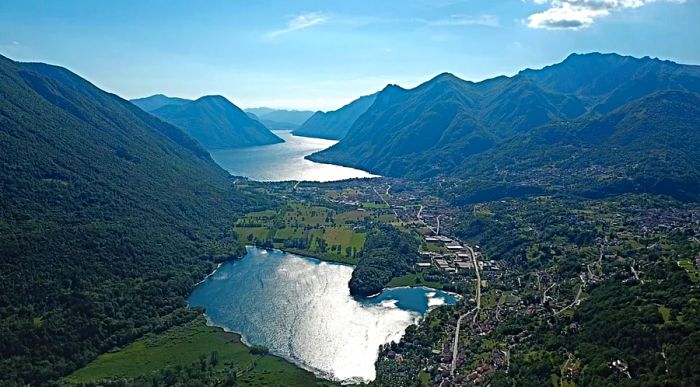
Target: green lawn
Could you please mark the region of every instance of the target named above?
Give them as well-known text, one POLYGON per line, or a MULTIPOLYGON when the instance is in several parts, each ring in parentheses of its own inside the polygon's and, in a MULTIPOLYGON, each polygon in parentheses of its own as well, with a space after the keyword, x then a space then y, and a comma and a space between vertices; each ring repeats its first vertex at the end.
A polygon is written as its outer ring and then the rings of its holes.
POLYGON ((421 370, 419 374, 419 378, 420 384, 421 387, 425 387, 429 386, 430 382, 430 374, 429 374, 423 370, 421 370))
POLYGON ((398 220, 394 214, 381 214, 383 215, 379 215, 378 220, 381 222, 386 223, 390 223, 397 222, 398 220))
POLYGON ((247 241, 249 236, 249 235, 253 235, 255 239, 263 241, 268 239, 269 229, 262 227, 234 227, 233 230, 239 236, 240 240, 247 241))
POLYGON ((397 277, 392 278, 390 282, 385 286, 388 288, 394 287, 415 286, 423 286, 440 290, 443 288, 443 284, 436 282, 426 282, 423 277, 423 273, 410 273, 403 276, 397 277), (419 282, 416 281, 418 278, 419 282))
POLYGON ((278 357, 270 355, 253 355, 245 345, 241 343, 239 335, 225 332, 218 328, 206 326, 204 318, 202 317, 184 325, 172 328, 166 332, 141 339, 118 351, 101 355, 85 367, 78 370, 62 381, 68 384, 82 383, 107 379, 130 378, 146 375, 169 366, 185 366, 197 362, 201 354, 208 358, 213 351, 217 351, 219 360, 215 370, 225 372, 227 367, 238 370, 237 384, 250 386, 277 385, 296 386, 318 385, 318 381, 312 373, 305 371, 278 357))
POLYGON ((286 227, 281 229, 277 229, 275 233, 274 239, 283 239, 300 238, 303 236, 304 232, 303 228, 286 227))
POLYGON ((356 233, 351 228, 343 227, 338 228, 332 228, 326 229, 325 235, 324 235, 327 245, 341 245, 344 250, 347 247, 353 247, 359 251, 364 246, 366 234, 364 233, 356 233))
POLYGON ((387 209, 389 208, 386 204, 378 202, 365 202, 361 204, 362 207, 368 209, 387 209))
POLYGON ((665 324, 671 320, 671 309, 665 306, 661 305, 658 308, 660 314, 661 314, 664 321, 665 324))
POLYGON ((362 211, 357 210, 353 211, 350 211, 337 214, 335 218, 337 223, 343 223, 356 222, 369 216, 368 211, 362 211))

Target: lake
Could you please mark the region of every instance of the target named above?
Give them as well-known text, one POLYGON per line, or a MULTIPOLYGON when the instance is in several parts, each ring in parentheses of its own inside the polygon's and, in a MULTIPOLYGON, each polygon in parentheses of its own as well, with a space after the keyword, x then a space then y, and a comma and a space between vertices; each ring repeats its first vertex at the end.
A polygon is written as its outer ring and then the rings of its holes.
POLYGON ((330 164, 323 164, 303 159, 308 155, 327 148, 337 143, 337 141, 314 138, 295 136, 289 131, 275 131, 274 133, 284 140, 284 143, 243 148, 216 150, 210 151, 213 158, 220 166, 235 176, 242 176, 259 181, 287 181, 291 180, 304 181, 315 181, 324 182, 358 178, 377 177, 367 172, 357 169, 330 164))
POLYGON ((267 346, 272 353, 284 357, 324 378, 347 382, 371 381, 375 378, 374 364, 381 344, 399 340, 408 325, 416 323, 430 308, 447 303, 457 303, 457 295, 426 288, 389 288, 373 299, 357 300, 350 296, 348 286, 353 266, 331 263, 274 250, 269 250, 247 247, 247 253, 242 259, 226 263, 196 287, 188 301, 191 307, 203 306, 210 323, 241 334, 246 343, 267 346))

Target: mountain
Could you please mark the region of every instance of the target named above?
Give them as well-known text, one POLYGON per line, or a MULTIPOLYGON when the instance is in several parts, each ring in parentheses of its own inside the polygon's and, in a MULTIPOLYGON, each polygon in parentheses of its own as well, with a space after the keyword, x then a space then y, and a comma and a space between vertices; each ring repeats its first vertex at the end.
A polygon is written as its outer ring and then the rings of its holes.
POLYGON ((229 174, 215 164, 204 148, 181 130, 154 117, 124 99, 101 90, 64 68, 38 63, 17 63, 0 55, 0 237, 0 385, 46 385, 92 360, 96 356, 151 332, 157 332, 197 317, 197 313, 186 308, 186 298, 196 283, 212 270, 215 262, 237 253, 242 248, 226 229, 238 211, 249 211, 263 198, 233 186, 229 174))
POLYGON ((618 193, 637 192, 668 195, 681 200, 700 200, 700 110, 700 94, 684 91, 660 91, 626 104, 610 113, 598 117, 553 123, 516 136, 485 152, 464 159, 462 165, 452 173, 462 179, 452 196, 462 203, 532 193, 571 193, 594 198, 618 193))
POLYGON ((136 99, 129 100, 133 103, 145 111, 150 112, 164 106, 169 105, 181 105, 192 101, 190 100, 181 98, 173 97, 169 97, 162 94, 157 94, 152 96, 136 99))
POLYGON ((251 113, 255 115, 260 119, 281 122, 286 122, 297 125, 300 125, 306 121, 310 116, 314 114, 312 111, 296 110, 275 109, 264 107, 252 108, 244 109, 247 113, 251 113))
POLYGON ((305 122, 298 128, 293 131, 293 134, 300 136, 324 138, 327 139, 339 140, 344 137, 357 119, 368 110, 370 106, 374 103, 377 93, 370 95, 361 97, 347 105, 335 111, 327 112, 316 112, 305 122))
POLYGON ((252 114, 262 123, 267 127, 273 130, 291 130, 295 129, 305 122, 310 117, 315 113, 310 111, 275 109, 264 107, 259 108, 255 108, 243 109, 247 113, 252 114))
MULTIPOLYGON (((410 91, 391 85, 379 93, 374 104, 354 124, 345 138, 333 147, 310 156, 311 160, 335 163, 365 169, 375 173, 393 176, 426 177, 441 175, 472 177, 477 173, 467 167, 485 163, 481 153, 488 156, 490 165, 504 165, 515 160, 531 160, 530 168, 544 170, 548 166, 545 160, 536 156, 539 148, 513 146, 540 132, 539 128, 550 125, 586 127, 590 125, 609 125, 608 130, 615 131, 621 123, 615 120, 623 111, 638 111, 627 116, 625 126, 640 128, 627 134, 626 138, 636 145, 637 152, 675 152, 669 142, 647 143, 643 130, 652 118, 664 121, 668 98, 650 98, 660 92, 677 91, 691 96, 700 92, 700 67, 647 58, 637 58, 595 53, 583 55, 573 54, 561 63, 538 70, 525 70, 512 77, 500 77, 476 83, 465 81, 450 74, 442 74, 410 91), (642 100, 648 110, 659 110, 661 117, 648 117, 635 108, 642 100), (518 149, 516 153, 502 153, 503 148, 518 149)), ((679 136, 689 136, 691 116, 669 116, 667 130, 679 136)), ((689 150, 678 161, 686 163, 680 166, 658 162, 654 163, 654 176, 685 168, 694 169, 687 158, 696 156, 689 150)), ((593 145, 576 142, 570 137, 564 136, 565 143, 557 148, 576 154, 593 145)), ((607 155, 597 151, 580 153, 590 160, 589 166, 602 164, 607 155)), ((632 167, 618 158, 619 166, 627 170, 632 167)), ((567 173, 580 173, 576 168, 567 173)), ((490 168, 491 175, 497 172, 490 168)))
POLYGON ((207 149, 231 148, 272 144, 284 141, 275 135, 260 122, 250 117, 244 112, 225 98, 221 96, 206 96, 184 104, 166 105, 150 112, 165 121, 181 128, 198 141, 207 149))

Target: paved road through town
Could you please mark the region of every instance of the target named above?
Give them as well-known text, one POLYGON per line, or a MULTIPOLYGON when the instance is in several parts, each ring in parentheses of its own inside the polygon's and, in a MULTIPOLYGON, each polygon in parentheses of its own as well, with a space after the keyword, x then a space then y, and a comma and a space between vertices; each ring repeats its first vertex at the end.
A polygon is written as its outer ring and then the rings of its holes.
POLYGON ((478 263, 474 251, 470 246, 466 246, 470 253, 475 270, 477 279, 476 294, 476 307, 472 309, 468 312, 460 316, 457 323, 454 340, 451 373, 453 376, 456 369, 456 365, 459 342, 459 335, 463 318, 467 317, 469 314, 474 313, 472 322, 474 323, 479 315, 481 300, 481 280, 478 263))

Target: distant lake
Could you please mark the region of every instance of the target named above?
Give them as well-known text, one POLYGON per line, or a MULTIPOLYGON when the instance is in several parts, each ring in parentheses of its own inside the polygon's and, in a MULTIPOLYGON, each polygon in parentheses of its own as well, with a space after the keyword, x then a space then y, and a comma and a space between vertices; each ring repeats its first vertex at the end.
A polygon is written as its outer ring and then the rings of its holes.
POLYGON ((376 176, 362 170, 329 164, 316 163, 303 158, 308 155, 327 148, 337 143, 337 141, 296 136, 292 135, 290 131, 275 131, 275 134, 284 139, 284 143, 244 148, 217 150, 210 152, 214 160, 231 174, 237 176, 242 176, 259 181, 286 181, 290 180, 307 181, 318 181, 322 182, 358 178, 374 177, 376 176))
POLYGON ((457 300, 455 295, 426 288, 398 288, 386 290, 377 297, 359 301, 350 296, 348 286, 353 266, 330 263, 287 253, 248 247, 245 258, 224 264, 212 275, 196 287, 189 299, 190 306, 204 306, 210 323, 241 334, 246 343, 264 345, 273 353, 282 356, 323 377, 346 382, 370 381, 375 378, 374 364, 381 344, 399 340, 408 325, 416 322, 432 307, 447 303, 454 304, 457 300))

